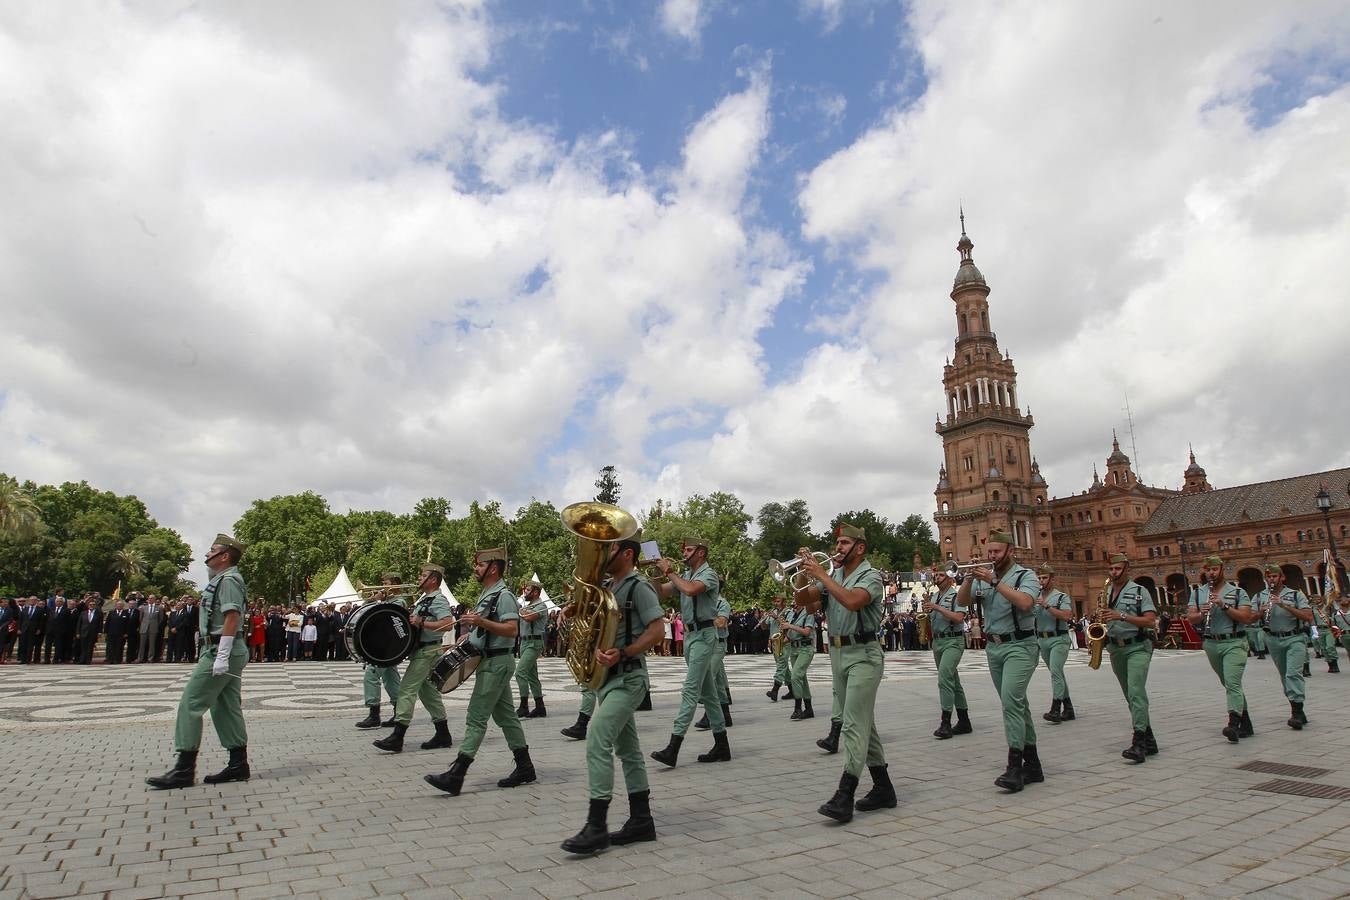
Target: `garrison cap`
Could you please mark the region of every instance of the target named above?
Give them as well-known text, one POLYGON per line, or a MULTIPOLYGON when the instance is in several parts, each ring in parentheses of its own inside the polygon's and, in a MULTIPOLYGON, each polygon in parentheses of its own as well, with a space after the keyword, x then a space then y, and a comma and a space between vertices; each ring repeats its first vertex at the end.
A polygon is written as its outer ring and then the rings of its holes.
POLYGON ((1224 564, 1222 559, 1216 555, 1211 555, 1204 558, 1202 562, 1203 565, 1216 566, 1223 566, 1224 564))
POLYGON ((849 523, 841 523, 835 527, 835 537, 843 537, 858 541, 866 541, 865 530, 849 523))
POLYGON ((686 534, 680 540, 681 546, 691 546, 697 548, 701 547, 708 550, 708 545, 703 536, 695 534, 686 534))
POLYGON ((1126 554, 1121 553, 1113 555, 1110 559, 1110 564, 1128 564, 1130 561, 1126 554))
POLYGON ((1263 567, 1264 573, 1272 575, 1282 575, 1283 573, 1282 569, 1275 563, 1266 563, 1263 567))
POLYGON ((1007 545, 1011 545, 1014 543, 1012 537, 1004 531, 995 531, 988 536, 987 543, 1001 543, 1007 545))
POLYGON ((503 546, 498 548, 492 548, 476 551, 474 559, 476 563, 485 563, 493 561, 499 561, 506 563, 508 559, 506 550, 503 546))
POLYGON ((236 549, 241 555, 246 549, 246 545, 229 535, 222 533, 218 533, 213 542, 213 545, 218 545, 236 549))
POLYGON ((431 563, 424 563, 420 569, 420 574, 424 577, 430 574, 436 574, 443 582, 444 578, 444 569, 439 565, 431 563))
POLYGON ((390 581, 395 583, 399 582, 402 576, 396 572, 383 572, 380 577, 381 581, 390 581))
POLYGON ((1048 563, 1042 563, 1037 570, 1038 574, 1045 575, 1050 575, 1052 576, 1056 574, 1054 567, 1048 563))

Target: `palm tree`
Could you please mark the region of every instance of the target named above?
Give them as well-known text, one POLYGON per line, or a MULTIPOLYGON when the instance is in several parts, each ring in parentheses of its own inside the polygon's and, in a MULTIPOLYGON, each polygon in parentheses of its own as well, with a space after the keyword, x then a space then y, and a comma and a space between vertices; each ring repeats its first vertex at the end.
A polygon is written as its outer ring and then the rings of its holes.
POLYGON ((17 538, 25 538, 33 536, 42 525, 41 513, 36 503, 30 494, 22 489, 18 482, 11 478, 0 478, 0 537, 17 538))
POLYGON ((145 556, 138 550, 128 547, 115 553, 110 568, 114 574, 118 575, 126 582, 143 573, 147 562, 145 556))

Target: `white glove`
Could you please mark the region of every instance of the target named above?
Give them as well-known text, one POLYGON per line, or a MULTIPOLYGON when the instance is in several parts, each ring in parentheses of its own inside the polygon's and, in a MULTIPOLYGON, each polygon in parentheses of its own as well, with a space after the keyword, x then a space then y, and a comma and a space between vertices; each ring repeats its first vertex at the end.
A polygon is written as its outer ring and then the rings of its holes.
POLYGON ((218 676, 228 674, 230 652, 236 636, 222 636, 219 640, 218 646, 212 669, 212 676, 218 676))
POLYGON ((1310 637, 1315 640, 1320 636, 1318 627, 1316 625, 1312 625, 1309 630, 1310 632, 1310 637))

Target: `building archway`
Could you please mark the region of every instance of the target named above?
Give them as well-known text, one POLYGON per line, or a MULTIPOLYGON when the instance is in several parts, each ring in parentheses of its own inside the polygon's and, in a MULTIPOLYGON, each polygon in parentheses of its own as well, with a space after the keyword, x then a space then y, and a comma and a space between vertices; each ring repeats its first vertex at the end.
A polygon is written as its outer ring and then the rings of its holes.
POLYGON ((1301 568, 1297 565, 1288 563, 1281 566, 1280 567, 1285 577, 1287 587, 1307 593, 1307 580, 1301 568))
POLYGON ((1154 603, 1155 607, 1161 608, 1157 586, 1154 580, 1151 576, 1141 575, 1132 579, 1145 588, 1149 593, 1154 603))
POLYGON ((1235 581, 1250 595, 1254 595, 1265 589, 1265 581, 1260 569, 1249 567, 1245 567, 1238 570, 1235 581))
POLYGON ((1165 584, 1169 602, 1175 615, 1185 608, 1189 599, 1189 584, 1185 575, 1177 571, 1165 577, 1165 584))

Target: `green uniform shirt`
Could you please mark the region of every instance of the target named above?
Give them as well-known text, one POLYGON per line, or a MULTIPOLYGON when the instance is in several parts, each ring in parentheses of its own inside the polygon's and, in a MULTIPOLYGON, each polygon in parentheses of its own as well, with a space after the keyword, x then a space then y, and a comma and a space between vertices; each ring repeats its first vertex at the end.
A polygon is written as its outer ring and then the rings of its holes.
POLYGON ((788 622, 795 625, 812 629, 812 634, 804 637, 796 632, 788 632, 788 640, 795 645, 804 645, 808 644, 815 645, 815 630, 817 626, 817 620, 815 615, 805 609, 800 609, 796 614, 789 617, 788 622))
MULTIPOLYGON (((533 621, 527 621, 523 616, 519 617, 519 636, 523 638, 526 637, 545 636, 548 622, 548 616, 546 612, 541 612, 537 618, 533 621)), ((530 604, 527 604, 519 609, 523 610, 530 604)))
POLYGON ((708 623, 703 627, 709 627, 716 614, 720 598, 720 579, 716 572, 705 562, 698 570, 691 572, 686 569, 682 577, 686 580, 702 582, 707 589, 696 597, 681 593, 681 615, 687 633, 693 633, 700 629, 699 622, 708 623))
MULTIPOLYGON (((1266 589, 1258 593, 1252 600, 1254 609, 1266 611, 1260 623, 1267 630, 1275 632, 1305 631, 1309 625, 1283 609, 1270 604, 1270 590, 1266 589)), ((1281 591, 1279 597, 1281 602, 1300 610, 1311 608, 1308 598, 1301 592, 1286 586, 1281 591)))
MULTIPOLYGON (((481 592, 475 611, 479 616, 498 622, 518 620, 518 606, 515 596, 506 586, 503 579, 481 592)), ((493 634, 484 628, 475 628, 471 631, 470 642, 481 651, 508 649, 514 646, 515 638, 493 634)))
MULTIPOLYGON (((1003 595, 996 592, 994 586, 982 581, 974 581, 969 595, 973 601, 977 599, 982 603, 986 634, 1009 634, 1016 630, 1031 632, 1035 625, 1034 617, 1028 612, 1015 611, 1010 602, 1003 595)), ((1038 576, 1030 569, 1014 562, 1000 579, 999 583, 1037 599, 1041 591, 1038 576)))
MULTIPOLYGON (((1032 607, 1035 614, 1036 630, 1040 632, 1068 633, 1068 622, 1056 618, 1040 606, 1036 605, 1032 607)), ((1072 611, 1072 602, 1070 597, 1063 592, 1053 588, 1045 598, 1047 606, 1060 611, 1072 611)))
POLYGON ((1343 611, 1339 606, 1333 610, 1331 624, 1342 630, 1343 635, 1350 632, 1350 613, 1343 611))
MULTIPOLYGON (((449 602, 439 590, 434 592, 422 595, 413 606, 412 615, 420 615, 423 619, 438 620, 451 616, 452 612, 449 602)), ((442 642, 444 633, 431 630, 424 625, 419 629, 418 636, 419 643, 442 642)))
MULTIPOLYGON (((1228 635, 1239 631, 1244 627, 1234 622, 1225 611, 1215 606, 1210 619, 1206 635, 1228 635)), ((1228 607, 1250 608, 1252 604, 1250 597, 1243 588, 1230 582, 1225 582, 1220 591, 1220 595, 1217 599, 1228 607)), ((1192 610, 1202 610, 1211 597, 1211 585, 1202 585, 1192 593, 1189 605, 1192 610)))
POLYGON ((729 632, 729 618, 732 612, 729 602, 724 598, 719 597, 715 615, 728 618, 728 624, 716 628, 718 637, 723 640, 727 639, 729 632))
POLYGON ((199 615, 199 629, 202 636, 221 636, 226 612, 235 611, 239 613, 237 637, 246 635, 248 624, 245 613, 247 598, 246 585, 237 567, 231 566, 211 578, 203 592, 199 615))
MULTIPOLYGON (((633 569, 613 590, 619 608, 620 616, 615 641, 615 647, 622 649, 635 642, 652 622, 664 617, 658 593, 649 581, 633 569)), ((645 655, 633 658, 645 667, 645 655)))
POLYGON ((881 574, 865 559, 840 583, 847 591, 862 587, 870 596, 870 602, 857 612, 851 611, 833 599, 821 582, 815 582, 822 595, 822 602, 826 607, 826 617, 830 638, 854 637, 875 638, 883 615, 882 601, 884 586, 881 574))
MULTIPOLYGON (((931 634, 935 636, 941 636, 964 635, 964 624, 948 618, 940 613, 935 613, 930 615, 929 625, 931 634)), ((934 602, 938 606, 953 612, 965 612, 958 608, 957 601, 958 589, 953 586, 940 593, 934 602)))
MULTIPOLYGON (((1119 591, 1109 598, 1109 606, 1123 615, 1139 616, 1149 612, 1156 612, 1156 607, 1147 589, 1131 579, 1119 591)), ((1137 635, 1140 629, 1134 624, 1118 620, 1108 623, 1108 638, 1115 640, 1131 638, 1137 635)))

